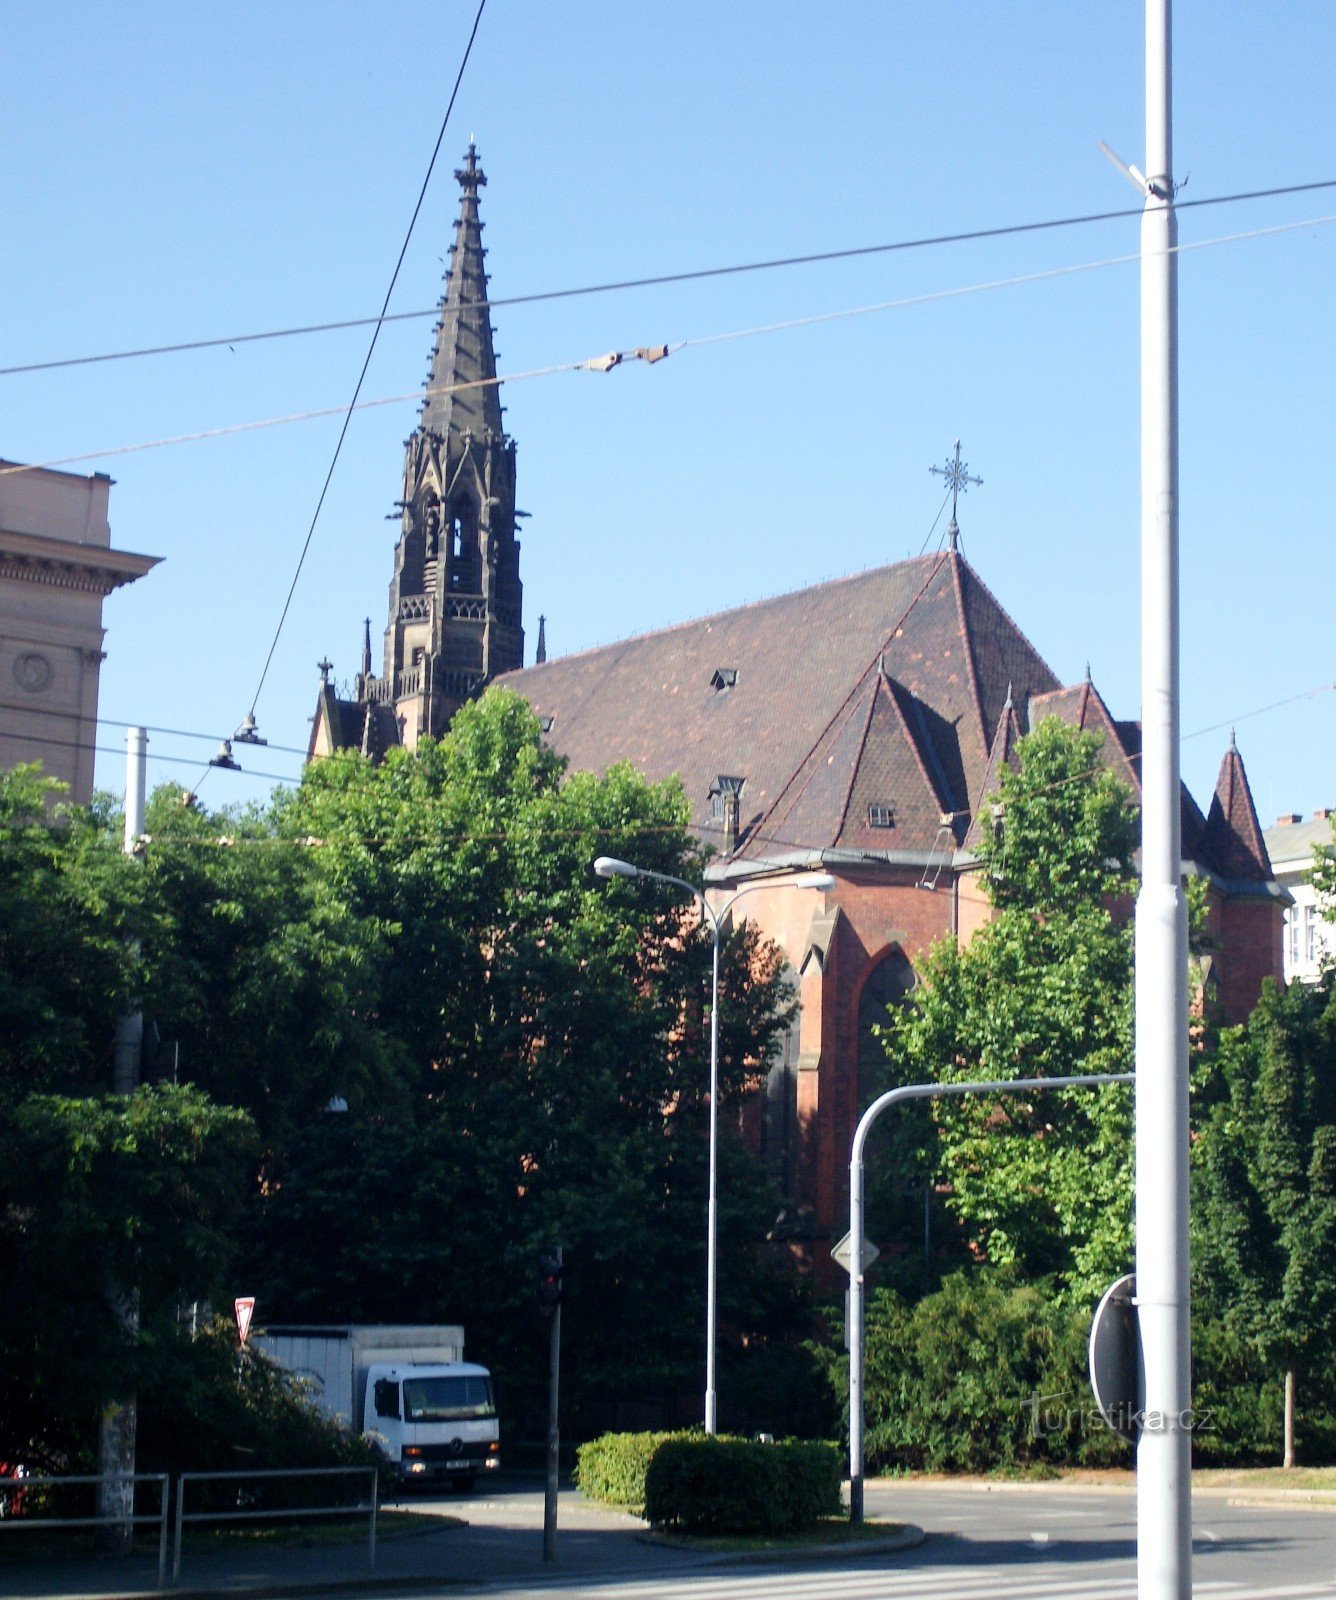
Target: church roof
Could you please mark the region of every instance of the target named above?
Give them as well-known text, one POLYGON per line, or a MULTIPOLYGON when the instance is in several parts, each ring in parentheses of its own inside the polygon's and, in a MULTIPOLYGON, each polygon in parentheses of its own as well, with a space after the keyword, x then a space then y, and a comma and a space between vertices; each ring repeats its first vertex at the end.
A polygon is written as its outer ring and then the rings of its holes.
POLYGON ((504 432, 496 376, 496 361, 488 303, 488 287, 477 192, 488 180, 477 162, 475 146, 470 142, 462 167, 454 173, 461 186, 460 214, 455 224, 455 240, 451 247, 421 417, 421 428, 445 437, 471 432, 479 437, 489 430, 499 437, 504 432))
POLYGON ((1202 837, 1202 852, 1223 878, 1237 882, 1269 882, 1273 876, 1270 859, 1257 816, 1241 755, 1233 739, 1223 760, 1202 837))
POLYGON ((990 742, 1012 684, 1021 698, 1051 692, 1058 681, 964 558, 950 550, 844 578, 505 675, 498 681, 524 695, 549 725, 548 741, 578 769, 601 771, 624 759, 652 779, 681 776, 696 825, 708 829, 720 776, 742 777, 739 853, 756 858, 798 850, 929 851, 948 812, 954 813, 954 842, 961 840, 987 765, 990 742))

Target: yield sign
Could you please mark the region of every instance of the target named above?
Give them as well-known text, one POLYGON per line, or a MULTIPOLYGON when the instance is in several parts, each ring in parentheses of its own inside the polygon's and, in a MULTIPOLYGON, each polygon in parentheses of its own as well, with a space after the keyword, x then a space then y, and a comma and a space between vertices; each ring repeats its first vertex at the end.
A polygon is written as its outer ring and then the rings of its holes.
POLYGON ((255 1302, 254 1297, 242 1297, 234 1300, 234 1309, 239 1335, 240 1344, 244 1346, 248 1339, 255 1302))
MULTIPOLYGON (((832 1248, 831 1253, 833 1258, 844 1270, 852 1275, 853 1250, 851 1234, 847 1232, 832 1248)), ((862 1243, 862 1252, 861 1271, 865 1272, 878 1257, 880 1253, 878 1248, 864 1236, 862 1243)))

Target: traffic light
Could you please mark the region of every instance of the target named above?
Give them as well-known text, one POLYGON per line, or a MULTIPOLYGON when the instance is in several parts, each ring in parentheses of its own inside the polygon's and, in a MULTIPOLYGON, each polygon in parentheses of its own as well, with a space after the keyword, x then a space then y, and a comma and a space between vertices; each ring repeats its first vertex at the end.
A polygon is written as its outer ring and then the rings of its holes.
POLYGON ((563 1255, 560 1247, 542 1251, 539 1260, 539 1268, 536 1289, 536 1297, 539 1308, 545 1316, 552 1316, 561 1302, 564 1294, 563 1274, 563 1255))

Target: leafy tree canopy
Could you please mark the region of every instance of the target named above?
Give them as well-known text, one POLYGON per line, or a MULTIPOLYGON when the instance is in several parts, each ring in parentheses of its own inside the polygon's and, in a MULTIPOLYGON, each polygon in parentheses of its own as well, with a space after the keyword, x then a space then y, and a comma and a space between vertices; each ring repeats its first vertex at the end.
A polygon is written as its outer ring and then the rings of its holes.
MULTIPOLYGON (((909 1003, 894 1013, 886 1032, 890 1083, 1047 1077, 1128 1071, 1131 1064, 1131 932, 1116 908, 1133 890, 1134 814, 1126 787, 1101 763, 1098 738, 1048 718, 1019 743, 1017 767, 1001 770, 998 795, 984 807, 978 878, 993 907, 992 917, 962 949, 944 939, 926 957, 909 1003)), ((1086 1293, 1125 1266, 1131 1250, 1131 1135, 1129 1091, 1120 1086, 989 1099, 970 1097, 933 1102, 932 1123, 919 1125, 956 1214, 990 1260, 1034 1275, 1051 1274, 1086 1293)))

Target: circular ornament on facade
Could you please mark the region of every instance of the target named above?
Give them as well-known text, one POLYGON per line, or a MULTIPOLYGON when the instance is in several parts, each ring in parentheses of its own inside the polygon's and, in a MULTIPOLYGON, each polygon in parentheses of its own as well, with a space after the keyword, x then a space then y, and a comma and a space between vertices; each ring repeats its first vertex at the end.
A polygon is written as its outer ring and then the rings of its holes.
POLYGON ((21 688, 31 693, 37 693, 46 689, 52 681, 53 673, 51 665, 46 657, 34 650, 19 655, 15 661, 13 671, 15 679, 21 688))

